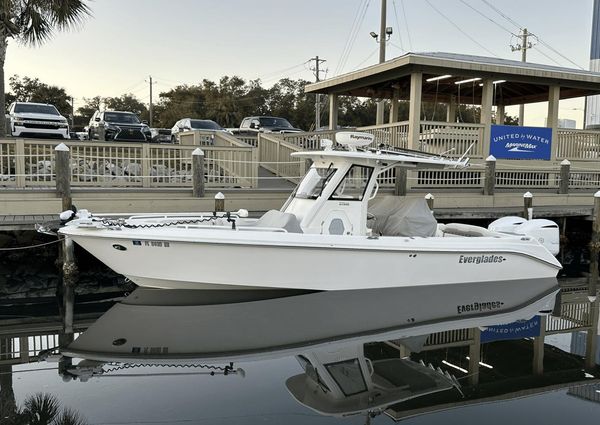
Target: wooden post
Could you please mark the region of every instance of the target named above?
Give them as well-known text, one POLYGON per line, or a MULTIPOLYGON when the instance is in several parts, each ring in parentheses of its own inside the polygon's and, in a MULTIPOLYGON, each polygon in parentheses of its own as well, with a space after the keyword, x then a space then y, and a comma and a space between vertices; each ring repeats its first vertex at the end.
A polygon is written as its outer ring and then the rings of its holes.
POLYGON ((16 156, 15 161, 15 172, 16 174, 15 179, 17 188, 24 188, 26 184, 26 178, 25 174, 26 172, 25 161, 26 163, 25 154, 25 141, 22 139, 16 139, 15 144, 15 152, 16 156))
POLYGON ((591 302, 596 301, 597 291, 597 285, 599 276, 598 263, 598 259, 600 251, 600 191, 597 191, 594 195, 594 203, 593 218, 592 233, 590 245, 590 272, 588 286, 588 297, 591 302))
POLYGON ((498 104, 497 107, 496 111, 495 124, 498 125, 504 125, 505 117, 505 106, 501 104, 498 104))
POLYGON ((591 303, 590 307, 591 323, 592 324, 591 328, 587 330, 586 335, 586 351, 584 365, 586 370, 593 371, 596 367, 596 356, 598 344, 597 328, 598 322, 599 313, 598 306, 598 300, 594 299, 591 303))
POLYGON ((395 170, 396 175, 394 191, 395 196, 406 196, 407 192, 407 169, 403 167, 396 167, 395 170))
POLYGON ((555 160, 557 155, 558 137, 557 138, 558 126, 559 105, 560 99, 560 86, 555 85, 551 85, 549 88, 548 105, 547 122, 546 126, 551 128, 552 132, 551 141, 551 159, 555 160))
POLYGON ((225 211, 225 205, 224 207, 225 201, 225 197, 223 193, 222 192, 218 192, 214 197, 215 201, 215 212, 221 212, 225 211))
POLYGON ((457 102, 457 98, 455 95, 451 95, 449 103, 447 105, 447 112, 446 121, 449 123, 455 123, 456 121, 457 102))
POLYGON ((534 375, 543 375, 544 371, 543 363, 544 359, 544 344, 545 340, 547 316, 539 316, 540 324, 540 335, 533 338, 533 363, 532 367, 534 375))
POLYGON ((150 157, 151 155, 150 144, 144 142, 142 145, 141 171, 142 175, 142 187, 151 187, 151 180, 150 176, 151 172, 151 162, 150 157))
POLYGON ((523 216, 525 219, 530 220, 533 218, 533 196, 530 192, 526 192, 523 196, 524 205, 523 216))
POLYGON ((55 165, 56 187, 57 195, 62 198, 62 212, 72 208, 71 188, 70 185, 71 180, 70 159, 70 149, 63 143, 61 143, 55 147, 55 165))
POLYGON ((493 81, 490 79, 483 79, 481 106, 480 123, 483 124, 483 133, 481 142, 482 144, 480 149, 483 155, 489 154, 490 150, 491 132, 492 116, 493 94, 494 91, 493 86, 493 81))
POLYGON ((430 193, 429 193, 424 197, 426 201, 429 208, 432 212, 433 214, 434 200, 434 195, 433 195, 430 193))
POLYGON ((494 195, 495 187, 495 175, 496 159, 493 155, 489 155, 486 159, 485 179, 484 190, 484 195, 494 195))
POLYGON ((564 159, 561 163, 560 173, 559 194, 568 194, 569 187, 570 173, 570 161, 564 159))
POLYGON ((338 123, 338 98, 337 94, 329 94, 329 130, 336 130, 338 123))
POLYGON ((409 112, 408 144, 408 149, 419 150, 419 144, 421 116, 422 96, 422 79, 423 75, 422 72, 413 72, 411 75, 410 89, 409 112))
POLYGON ((204 165, 204 152, 200 148, 196 148, 192 153, 192 171, 193 193, 193 197, 205 197, 204 165))
POLYGON ((75 284, 77 279, 78 269, 75 261, 73 240, 69 237, 65 237, 63 240, 63 307, 64 311, 63 318, 63 329, 66 334, 73 334, 74 289, 75 284))
POLYGON ((469 375, 468 380, 470 385, 474 386, 479 383, 479 367, 481 348, 481 332, 479 328, 473 328, 473 342, 469 346, 469 364, 468 371, 469 375))

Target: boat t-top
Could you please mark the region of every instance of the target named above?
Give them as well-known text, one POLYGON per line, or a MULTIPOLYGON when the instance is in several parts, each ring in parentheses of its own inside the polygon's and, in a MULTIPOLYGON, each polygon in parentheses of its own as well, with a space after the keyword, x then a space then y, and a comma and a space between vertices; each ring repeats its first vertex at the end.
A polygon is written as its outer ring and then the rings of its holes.
POLYGON ((312 161, 312 165, 281 209, 268 211, 259 218, 248 218, 248 211, 139 215, 117 220, 93 215, 88 210, 80 210, 59 232, 72 239, 115 271, 122 274, 140 286, 179 289, 247 289, 268 288, 306 290, 342 290, 482 283, 493 284, 500 281, 528 281, 555 277, 561 266, 554 256, 558 251, 558 226, 550 220, 503 217, 486 228, 463 224, 438 224, 422 197, 378 197, 379 187, 377 178, 397 167, 410 170, 460 168, 468 166, 468 158, 453 159, 409 150, 370 148, 374 137, 368 133, 338 132, 335 143, 327 140, 322 142, 323 150, 296 152, 291 156, 312 161))

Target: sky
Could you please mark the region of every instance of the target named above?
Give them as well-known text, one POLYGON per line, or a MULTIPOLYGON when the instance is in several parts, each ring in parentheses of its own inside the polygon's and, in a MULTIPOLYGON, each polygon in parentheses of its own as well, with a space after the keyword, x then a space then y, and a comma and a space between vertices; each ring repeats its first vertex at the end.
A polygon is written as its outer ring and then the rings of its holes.
MULTIPOLYGON (((46 83, 61 86, 81 105, 84 97, 100 96, 105 97, 131 93, 146 103, 149 99, 148 75, 153 77, 155 95, 182 83, 193 84, 205 79, 216 80, 225 75, 237 75, 245 79, 260 79, 266 87, 285 77, 315 80, 307 61, 316 55, 327 61, 323 66, 328 72, 321 77, 330 77, 374 64, 378 61, 378 45, 368 33, 379 30, 381 0, 190 0, 96 0, 88 2, 93 14, 80 28, 57 34, 40 47, 30 47, 11 42, 6 56, 5 74, 35 77, 46 83)), ((539 37, 543 42, 528 51, 528 61, 588 69, 593 0, 387 0, 387 25, 394 29, 387 46, 386 58, 390 59, 408 52, 440 51, 520 59, 520 52, 512 52, 509 45, 517 42, 510 32, 518 33, 518 27, 492 9, 486 2, 496 7, 500 12, 539 37), (565 56, 557 55, 548 46, 565 56)), ((582 125, 584 101, 579 99, 561 102, 559 117, 576 119, 582 125)), ((546 105, 527 106, 525 125, 544 125, 546 105)), ((507 113, 517 115, 516 109, 508 108, 507 113)))

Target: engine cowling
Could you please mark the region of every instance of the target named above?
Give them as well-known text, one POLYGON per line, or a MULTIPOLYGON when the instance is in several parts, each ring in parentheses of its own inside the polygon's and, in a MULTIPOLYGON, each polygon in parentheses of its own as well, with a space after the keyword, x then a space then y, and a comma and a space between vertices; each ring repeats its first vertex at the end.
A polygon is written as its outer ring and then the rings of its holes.
POLYGON ((507 233, 532 237, 549 250, 554 255, 558 255, 560 248, 560 234, 558 225, 553 221, 545 219, 538 219, 526 220, 525 218, 514 216, 503 217, 491 223, 488 227, 489 230, 503 233, 507 233))

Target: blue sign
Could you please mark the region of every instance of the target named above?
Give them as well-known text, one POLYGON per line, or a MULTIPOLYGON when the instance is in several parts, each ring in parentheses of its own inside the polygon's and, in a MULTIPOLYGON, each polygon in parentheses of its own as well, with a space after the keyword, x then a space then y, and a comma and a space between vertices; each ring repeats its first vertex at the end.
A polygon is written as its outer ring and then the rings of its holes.
POLYGON ((531 127, 492 125, 491 131, 490 154, 499 159, 528 159, 551 160, 552 129, 544 127, 531 127))
POLYGON ((481 332, 481 343, 502 340, 519 339, 523 338, 539 336, 541 323, 540 316, 535 316, 531 319, 526 321, 520 321, 502 325, 496 325, 487 327, 484 331, 481 332))

